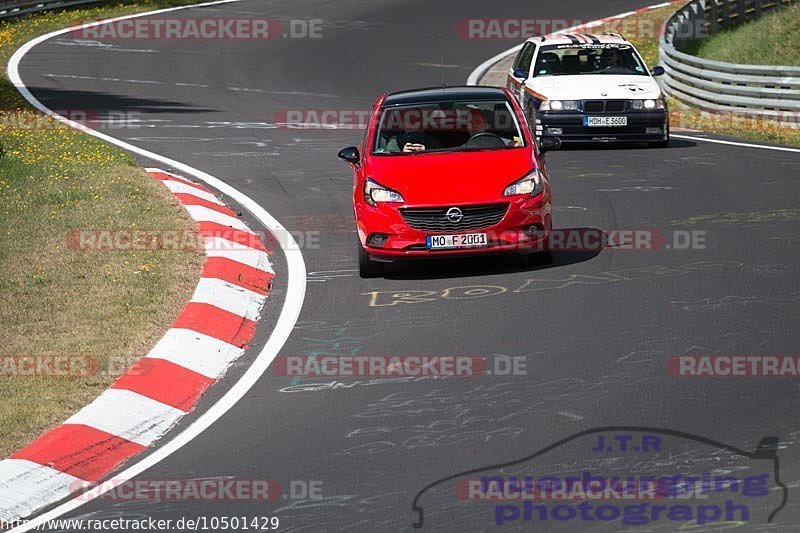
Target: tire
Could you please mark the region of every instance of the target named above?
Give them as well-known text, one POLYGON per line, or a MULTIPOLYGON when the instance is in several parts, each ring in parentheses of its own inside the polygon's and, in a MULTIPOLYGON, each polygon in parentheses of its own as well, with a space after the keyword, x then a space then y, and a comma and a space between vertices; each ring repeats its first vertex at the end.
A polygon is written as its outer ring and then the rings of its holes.
POLYGON ((371 260, 366 251, 360 243, 358 243, 358 256, 359 276, 364 279, 376 278, 382 276, 384 273, 384 267, 383 263, 371 260))

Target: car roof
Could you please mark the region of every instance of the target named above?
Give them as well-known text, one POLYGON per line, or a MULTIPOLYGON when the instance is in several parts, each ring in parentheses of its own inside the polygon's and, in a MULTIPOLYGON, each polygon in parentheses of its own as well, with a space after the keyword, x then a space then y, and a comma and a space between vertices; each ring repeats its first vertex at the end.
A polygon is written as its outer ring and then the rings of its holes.
POLYGON ((595 33, 587 32, 575 32, 571 33, 561 33, 542 36, 536 36, 527 40, 530 42, 535 42, 536 44, 549 45, 571 44, 580 45, 585 44, 589 45, 594 44, 631 44, 625 37, 618 33, 608 32, 595 33))
POLYGON ((507 100, 507 95, 504 89, 493 87, 467 86, 460 86, 458 87, 449 87, 427 88, 408 90, 391 93, 387 95, 383 102, 384 107, 390 106, 458 100, 476 101, 485 100, 496 100, 498 99, 507 100))

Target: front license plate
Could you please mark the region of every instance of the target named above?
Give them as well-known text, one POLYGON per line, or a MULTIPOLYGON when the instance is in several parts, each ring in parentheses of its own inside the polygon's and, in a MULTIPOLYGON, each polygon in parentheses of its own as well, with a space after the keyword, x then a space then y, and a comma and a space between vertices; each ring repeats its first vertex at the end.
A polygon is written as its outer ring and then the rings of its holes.
POLYGON ((454 249, 484 247, 488 246, 488 241, 487 234, 483 233, 477 233, 473 234, 448 235, 426 236, 426 245, 429 250, 454 249))
POLYGON ((589 117, 584 117, 584 126, 591 127, 618 127, 627 126, 628 122, 626 116, 618 117, 612 117, 593 116, 589 117))

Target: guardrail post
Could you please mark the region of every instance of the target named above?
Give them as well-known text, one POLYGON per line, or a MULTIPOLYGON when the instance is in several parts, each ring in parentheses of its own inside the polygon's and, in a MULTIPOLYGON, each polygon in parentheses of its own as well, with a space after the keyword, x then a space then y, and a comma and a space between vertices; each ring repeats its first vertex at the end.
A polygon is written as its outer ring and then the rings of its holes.
POLYGON ((757 19, 761 17, 762 11, 762 4, 761 0, 754 0, 754 19, 757 19))
POLYGON ((721 16, 722 22, 721 27, 726 28, 731 25, 730 16, 730 6, 729 4, 730 0, 722 0, 721 2, 722 12, 721 16))
POLYGON ((709 0, 710 10, 710 16, 711 32, 712 34, 716 33, 719 29, 718 16, 718 11, 717 0, 709 0))

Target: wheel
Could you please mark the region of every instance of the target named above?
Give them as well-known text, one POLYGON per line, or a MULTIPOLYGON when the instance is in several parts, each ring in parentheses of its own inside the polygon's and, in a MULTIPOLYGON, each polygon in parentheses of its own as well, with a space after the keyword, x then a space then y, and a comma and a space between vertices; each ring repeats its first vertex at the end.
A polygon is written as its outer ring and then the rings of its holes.
POLYGON ((383 263, 371 260, 366 251, 360 243, 358 243, 358 257, 359 273, 360 277, 365 279, 378 277, 383 275, 384 271, 384 267, 383 263))

